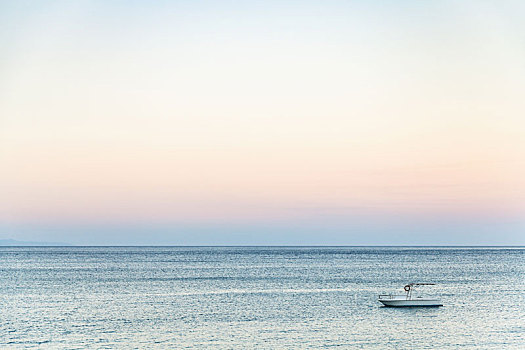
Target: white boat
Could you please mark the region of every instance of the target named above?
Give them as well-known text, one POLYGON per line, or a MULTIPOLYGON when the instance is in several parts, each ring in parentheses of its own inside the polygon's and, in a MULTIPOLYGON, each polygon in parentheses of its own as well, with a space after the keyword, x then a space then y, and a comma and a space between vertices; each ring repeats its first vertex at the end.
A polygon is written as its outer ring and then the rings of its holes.
POLYGON ((406 293, 405 295, 383 294, 379 295, 378 301, 382 303, 384 306, 391 307, 438 307, 443 305, 439 299, 433 298, 426 298, 419 296, 413 296, 412 294, 414 287, 418 286, 429 285, 435 285, 432 283, 412 283, 405 286, 404 289, 406 293))

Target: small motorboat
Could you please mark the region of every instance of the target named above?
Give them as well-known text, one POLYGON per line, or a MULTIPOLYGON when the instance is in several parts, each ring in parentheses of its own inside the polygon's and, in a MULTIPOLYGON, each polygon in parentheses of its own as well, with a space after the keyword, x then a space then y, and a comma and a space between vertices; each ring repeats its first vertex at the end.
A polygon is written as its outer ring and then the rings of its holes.
POLYGON ((443 305, 439 299, 433 298, 426 298, 419 296, 414 297, 412 294, 415 287, 417 286, 432 285, 436 285, 432 283, 412 283, 404 286, 405 295, 383 294, 379 295, 378 301, 382 303, 384 306, 391 307, 438 307, 443 305))

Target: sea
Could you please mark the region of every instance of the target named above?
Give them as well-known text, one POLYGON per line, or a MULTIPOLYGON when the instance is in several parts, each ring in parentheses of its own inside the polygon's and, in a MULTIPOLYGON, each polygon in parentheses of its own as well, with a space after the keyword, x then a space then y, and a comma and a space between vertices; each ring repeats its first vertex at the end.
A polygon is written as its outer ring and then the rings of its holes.
POLYGON ((0 349, 368 349, 525 349, 525 248, 513 247, 0 247, 0 349), (403 285, 418 282, 437 284, 420 288, 420 294, 441 297, 443 308, 384 308, 377 300, 380 293, 403 293, 403 285))

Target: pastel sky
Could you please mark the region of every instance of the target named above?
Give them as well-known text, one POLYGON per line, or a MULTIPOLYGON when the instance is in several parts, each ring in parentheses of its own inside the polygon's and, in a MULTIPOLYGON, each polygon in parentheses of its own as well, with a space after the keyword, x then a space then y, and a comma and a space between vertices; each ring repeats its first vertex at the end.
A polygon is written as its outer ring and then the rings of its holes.
POLYGON ((87 244, 414 244, 525 245, 525 1, 274 1, 1 1, 0 9, 0 238, 87 244))

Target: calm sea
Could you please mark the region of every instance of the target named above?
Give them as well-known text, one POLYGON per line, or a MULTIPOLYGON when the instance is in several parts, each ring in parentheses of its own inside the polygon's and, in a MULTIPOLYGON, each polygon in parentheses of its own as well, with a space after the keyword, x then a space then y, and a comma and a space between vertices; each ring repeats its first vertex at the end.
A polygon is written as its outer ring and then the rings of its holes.
POLYGON ((347 349, 525 349, 525 248, 483 248, 269 247, 4 247, 0 249, 0 348, 128 349, 132 348, 279 349, 324 349, 333 347, 347 349), (424 288, 429 294, 440 295, 444 304, 441 308, 415 308, 401 309, 380 307, 376 295, 383 292, 402 292, 402 286, 410 282, 434 282, 437 286, 424 288))

